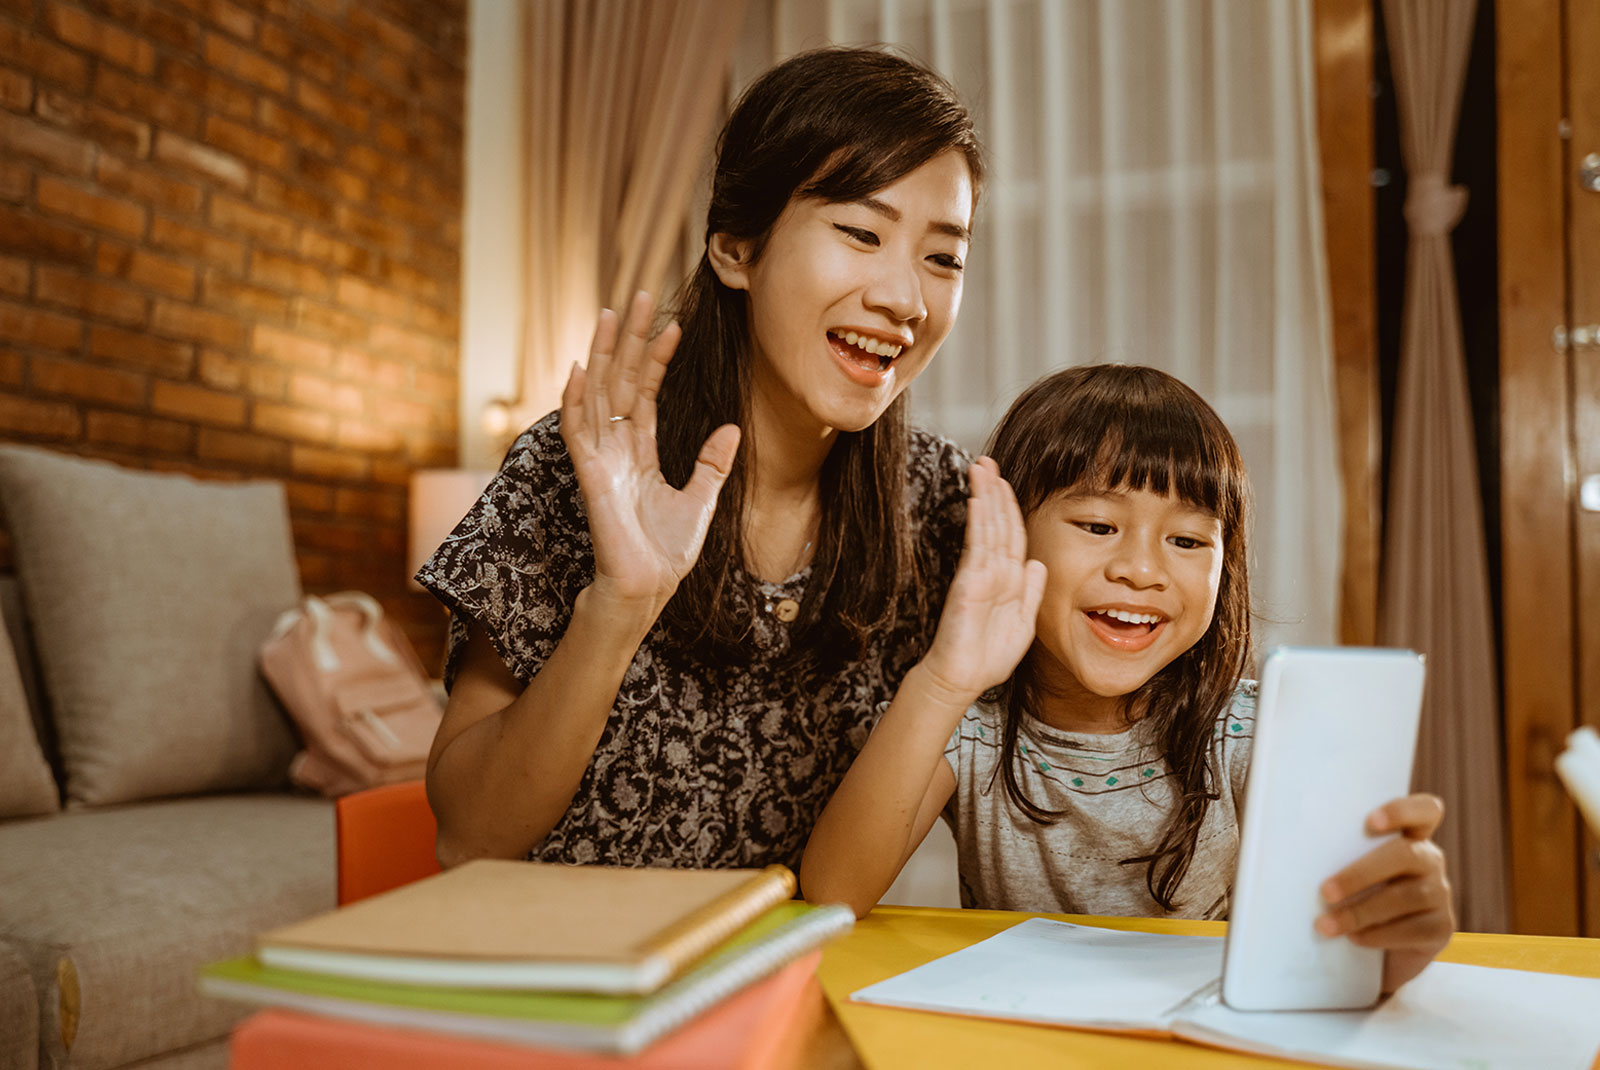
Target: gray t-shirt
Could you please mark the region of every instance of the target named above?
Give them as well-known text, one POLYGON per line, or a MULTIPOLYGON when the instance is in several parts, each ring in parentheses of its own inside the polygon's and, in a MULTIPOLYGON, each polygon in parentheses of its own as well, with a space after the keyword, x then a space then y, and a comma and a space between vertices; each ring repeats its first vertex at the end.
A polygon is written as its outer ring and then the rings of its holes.
POLYGON ((1238 825, 1254 729, 1256 685, 1246 680, 1214 727, 1220 764, 1220 797, 1207 806, 1194 857, 1175 898, 1176 909, 1168 913, 1150 894, 1147 883, 1148 863, 1121 864, 1124 859, 1153 853, 1159 844, 1173 797, 1169 770, 1142 722, 1114 735, 1060 732, 1029 715, 1018 733, 1017 776, 1027 797, 1048 810, 1067 810, 1054 824, 1037 824, 1007 799, 998 769, 1004 710, 980 704, 969 709, 947 743, 944 754, 956 777, 956 789, 942 815, 953 830, 958 847, 961 898, 964 907, 1118 916, 1226 918, 1239 841, 1238 825))

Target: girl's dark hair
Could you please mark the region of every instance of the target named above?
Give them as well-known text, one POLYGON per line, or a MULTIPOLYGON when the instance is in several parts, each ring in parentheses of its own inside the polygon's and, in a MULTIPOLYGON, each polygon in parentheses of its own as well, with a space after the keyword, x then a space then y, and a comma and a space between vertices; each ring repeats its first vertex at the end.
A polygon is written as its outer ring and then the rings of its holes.
MULTIPOLYGON (((1215 725, 1251 661, 1251 640, 1246 538, 1251 496, 1244 464, 1234 439, 1214 410, 1192 389, 1166 373, 1147 367, 1109 364, 1068 368, 1037 381, 1017 399, 993 434, 987 450, 1014 489, 1025 517, 1059 493, 1096 493, 1119 489, 1169 493, 1218 517, 1222 526, 1223 558, 1215 615, 1200 640, 1123 701, 1129 719, 1139 709, 1171 772, 1176 803, 1155 853, 1124 860, 1125 864, 1148 863, 1147 884, 1154 899, 1167 911, 1175 909, 1175 895, 1192 861, 1206 808, 1220 793, 1214 747, 1215 725)), ((1016 772, 1018 733, 1024 712, 1035 713, 1042 693, 1029 656, 992 697, 1006 708, 1000 765, 1005 795, 1035 822, 1051 823, 1065 811, 1048 811, 1025 796, 1016 772)))
MULTIPOLYGON (((968 164, 976 197, 983 173, 982 155, 970 117, 950 86, 934 72, 899 56, 873 49, 828 48, 800 54, 768 71, 745 91, 720 136, 706 231, 752 241, 752 258, 759 258, 771 229, 793 197, 849 202, 880 190, 948 150, 961 151, 968 164)), ((821 471, 821 516, 810 582, 791 632, 791 649, 860 650, 868 634, 893 622, 900 596, 923 590, 904 493, 909 436, 903 394, 868 429, 840 433, 821 471)), ((752 388, 747 293, 723 286, 705 255, 675 301, 683 335, 664 379, 659 401, 659 457, 664 476, 676 487, 688 481, 701 443, 721 423, 744 424, 752 388)), ((749 600, 726 598, 732 578, 746 561, 742 526, 753 442, 746 436, 723 488, 702 553, 664 612, 669 625, 711 657, 738 660, 753 620, 749 600)))

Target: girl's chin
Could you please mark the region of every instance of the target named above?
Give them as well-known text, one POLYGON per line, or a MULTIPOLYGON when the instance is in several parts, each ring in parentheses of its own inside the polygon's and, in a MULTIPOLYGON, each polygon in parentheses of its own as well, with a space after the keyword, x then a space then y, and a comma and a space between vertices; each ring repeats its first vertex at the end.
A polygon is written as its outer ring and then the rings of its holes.
POLYGON ((1083 673, 1080 683, 1088 692, 1103 698, 1120 698, 1133 694, 1150 681, 1156 674, 1124 673, 1091 673, 1083 673))

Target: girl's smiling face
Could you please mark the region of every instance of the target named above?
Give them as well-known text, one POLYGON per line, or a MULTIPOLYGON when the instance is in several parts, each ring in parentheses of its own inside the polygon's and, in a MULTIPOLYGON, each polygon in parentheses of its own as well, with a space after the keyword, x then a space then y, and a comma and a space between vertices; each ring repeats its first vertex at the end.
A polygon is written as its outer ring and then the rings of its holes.
POLYGON ((1048 575, 1031 659, 1047 691, 1106 709, 1098 700, 1130 695, 1201 639, 1214 619, 1224 555, 1222 523, 1214 514, 1172 495, 1124 488, 1089 494, 1061 494, 1044 501, 1026 520, 1028 554, 1047 565, 1048 575))
POLYGON ((891 184, 858 201, 831 202, 805 196, 791 199, 755 257, 753 241, 712 235, 711 261, 724 285, 747 291, 755 396, 787 422, 802 418, 823 435, 835 430, 858 431, 872 424, 929 362, 950 331, 959 308, 973 205, 973 183, 965 157, 953 150, 940 154, 891 184))

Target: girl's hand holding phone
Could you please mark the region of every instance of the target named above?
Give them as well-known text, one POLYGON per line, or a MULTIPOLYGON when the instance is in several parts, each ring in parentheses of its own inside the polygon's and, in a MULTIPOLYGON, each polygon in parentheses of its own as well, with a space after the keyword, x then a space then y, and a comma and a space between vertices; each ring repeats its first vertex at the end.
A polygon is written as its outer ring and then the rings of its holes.
POLYGON ((1344 935, 1360 946, 1385 949, 1383 992, 1391 992, 1416 975, 1443 949, 1455 931, 1455 920, 1443 853, 1430 838, 1443 819, 1443 802, 1435 795, 1418 793, 1389 802, 1369 816, 1366 827, 1372 835, 1399 832, 1322 884, 1322 894, 1330 909, 1317 921, 1317 930, 1326 936, 1344 935))
POLYGON ((1026 557, 1026 531, 1016 497, 991 458, 981 457, 970 468, 971 489, 964 547, 931 648, 921 663, 930 677, 960 705, 968 704, 988 689, 1006 680, 1031 645, 1046 577, 1045 565, 1026 557))
POLYGON ((599 318, 587 367, 574 365, 563 393, 560 430, 574 465, 587 514, 595 557, 595 579, 589 590, 615 607, 645 612, 652 624, 696 560, 705 540, 721 486, 729 474, 740 438, 739 428, 727 424, 713 432, 701 449, 692 476, 681 491, 671 486, 660 472, 656 439, 656 397, 682 331, 673 323, 651 340, 651 296, 642 292, 635 297, 620 333, 617 314, 607 308, 599 318))

